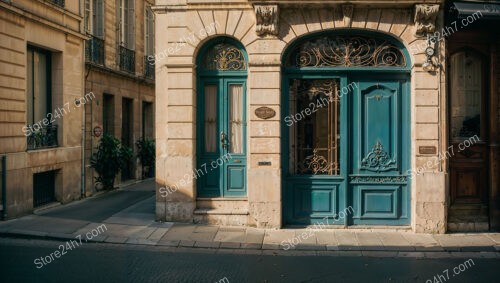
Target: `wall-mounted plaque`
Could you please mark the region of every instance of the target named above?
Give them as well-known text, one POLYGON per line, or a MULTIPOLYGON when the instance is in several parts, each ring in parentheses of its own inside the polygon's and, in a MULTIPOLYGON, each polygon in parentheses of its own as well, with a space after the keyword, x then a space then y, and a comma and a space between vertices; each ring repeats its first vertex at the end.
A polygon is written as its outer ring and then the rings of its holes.
POLYGON ((93 129, 93 134, 95 137, 99 137, 101 136, 103 131, 102 127, 98 126, 95 126, 93 129))
POLYGON ((271 161, 259 161, 258 164, 260 166, 271 166, 271 161))
POLYGON ((263 106, 256 109, 255 110, 255 114, 258 118, 265 119, 269 119, 275 116, 276 114, 275 110, 274 110, 271 108, 263 106))
POLYGON ((437 148, 434 146, 419 146, 419 153, 422 154, 433 154, 433 155, 437 153, 437 148))

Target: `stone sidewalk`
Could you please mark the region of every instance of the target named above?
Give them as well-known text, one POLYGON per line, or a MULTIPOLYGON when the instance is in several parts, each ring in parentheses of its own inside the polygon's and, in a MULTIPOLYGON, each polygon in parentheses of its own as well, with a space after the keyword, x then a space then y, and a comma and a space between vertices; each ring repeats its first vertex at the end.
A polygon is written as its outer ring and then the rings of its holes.
POLYGON ((81 237, 85 242, 101 242, 105 243, 160 246, 164 249, 191 250, 210 252, 250 253, 255 254, 359 256, 373 256, 448 257, 500 257, 500 233, 452 234, 418 234, 405 230, 371 229, 262 229, 246 227, 229 227, 208 225, 154 222, 154 185, 152 181, 146 181, 113 192, 54 208, 42 213, 0 223, 0 237, 15 237, 52 239, 68 241, 81 237))
POLYGON ((330 229, 317 230, 309 229, 265 229, 186 224, 162 223, 152 222, 147 225, 118 224, 108 220, 101 223, 82 223, 78 221, 62 221, 41 216, 30 216, 21 220, 26 227, 0 225, 0 236, 19 237, 30 237, 63 240, 73 240, 80 235, 85 241, 87 233, 94 231, 102 224, 106 225, 106 229, 96 237, 92 237, 87 241, 121 244, 160 246, 183 250, 187 248, 201 251, 257 254, 292 255, 334 255, 343 256, 418 257, 442 258, 449 257, 496 257, 500 259, 500 233, 431 235, 408 232, 380 230, 330 229), (68 232, 71 228, 75 232, 68 232))
POLYGON ((424 253, 437 252, 443 255, 459 252, 464 253, 474 252, 480 255, 500 257, 500 233, 431 235, 427 234, 417 234, 410 232, 373 229, 323 229, 319 230, 309 229, 259 229, 255 228, 181 224, 174 224, 168 231, 156 244, 173 247, 225 249, 262 250, 279 250, 296 253, 304 251, 315 252, 353 252, 350 254, 369 254, 369 252, 383 252, 387 255, 396 255, 400 252, 407 253, 413 253, 417 256, 424 253))

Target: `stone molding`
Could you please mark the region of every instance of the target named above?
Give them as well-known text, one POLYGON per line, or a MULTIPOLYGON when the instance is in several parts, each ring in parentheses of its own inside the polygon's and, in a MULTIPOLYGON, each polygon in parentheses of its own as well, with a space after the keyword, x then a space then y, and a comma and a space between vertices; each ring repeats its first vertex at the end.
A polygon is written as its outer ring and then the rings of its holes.
POLYGON ((278 17, 279 19, 279 6, 275 4, 273 5, 267 5, 255 4, 254 6, 256 18, 256 31, 257 35, 262 36, 270 35, 277 36, 279 32, 278 17))
POLYGON ((436 24, 436 20, 439 10, 439 5, 417 4, 415 7, 415 15, 414 20, 416 28, 416 37, 423 37, 430 33, 434 33, 436 24))

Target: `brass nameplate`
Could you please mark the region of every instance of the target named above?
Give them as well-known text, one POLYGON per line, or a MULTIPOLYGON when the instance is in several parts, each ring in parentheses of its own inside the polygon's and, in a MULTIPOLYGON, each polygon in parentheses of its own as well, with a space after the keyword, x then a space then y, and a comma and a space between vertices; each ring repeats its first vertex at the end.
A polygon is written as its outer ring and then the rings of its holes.
POLYGON ((419 153, 422 154, 436 154, 437 152, 437 148, 434 146, 419 146, 419 153))
POLYGON ((256 109, 255 110, 255 114, 258 118, 265 119, 269 119, 275 116, 276 114, 275 110, 274 110, 271 108, 264 106, 256 109))
POLYGON ((258 164, 260 166, 271 166, 271 161, 259 161, 258 164))

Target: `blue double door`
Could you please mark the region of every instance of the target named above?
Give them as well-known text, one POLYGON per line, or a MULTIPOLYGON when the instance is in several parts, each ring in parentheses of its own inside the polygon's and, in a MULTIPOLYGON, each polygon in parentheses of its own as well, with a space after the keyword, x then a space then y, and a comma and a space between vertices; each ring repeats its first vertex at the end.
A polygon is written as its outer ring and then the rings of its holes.
POLYGON ((194 174, 196 179, 198 197, 241 197, 246 196, 246 113, 246 84, 244 78, 234 77, 230 78, 216 77, 201 78, 199 85, 197 117, 197 167, 194 174))
POLYGON ((290 225, 307 225, 317 223, 344 225, 406 225, 410 223, 410 182, 409 178, 410 160, 410 98, 408 77, 402 74, 364 75, 299 76, 288 78, 284 81, 282 142, 283 164, 284 223, 290 225))

